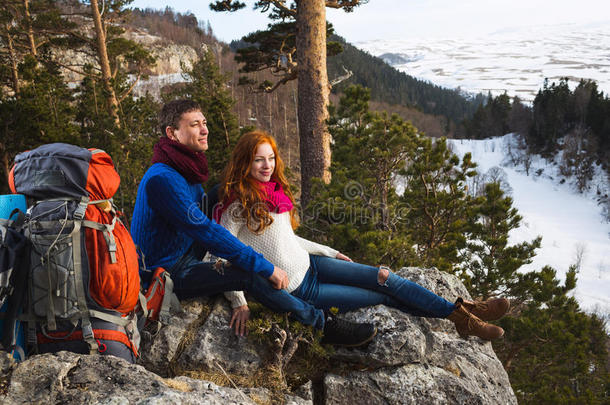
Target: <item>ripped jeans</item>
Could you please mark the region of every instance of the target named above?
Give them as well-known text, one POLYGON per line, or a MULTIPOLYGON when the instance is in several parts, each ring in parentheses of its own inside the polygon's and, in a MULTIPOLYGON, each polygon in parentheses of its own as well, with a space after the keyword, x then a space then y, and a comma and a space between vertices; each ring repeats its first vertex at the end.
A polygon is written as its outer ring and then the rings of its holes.
POLYGON ((417 316, 439 318, 445 318, 457 307, 448 301, 416 283, 389 272, 389 276, 385 284, 381 285, 378 280, 379 268, 361 264, 322 256, 310 255, 310 267, 302 283, 292 294, 311 304, 315 307, 325 310, 335 307, 343 312, 358 308, 382 304, 396 308, 406 313, 417 316))

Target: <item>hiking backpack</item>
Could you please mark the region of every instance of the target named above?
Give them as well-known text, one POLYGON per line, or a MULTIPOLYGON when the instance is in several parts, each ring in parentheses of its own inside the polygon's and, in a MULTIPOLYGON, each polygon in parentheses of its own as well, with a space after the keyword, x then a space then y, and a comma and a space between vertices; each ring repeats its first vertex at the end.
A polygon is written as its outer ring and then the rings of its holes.
POLYGON ((14 193, 24 194, 28 199, 28 214, 25 223, 25 234, 31 245, 30 263, 25 291, 24 315, 19 318, 26 322, 28 344, 32 346, 73 341, 85 341, 91 353, 105 351, 108 342, 119 342, 126 346, 137 356, 139 340, 134 309, 137 303, 140 288, 138 259, 135 246, 127 230, 118 217, 112 198, 119 186, 120 179, 108 154, 101 150, 84 148, 55 142, 17 155, 9 177, 9 185, 14 193))
MULTIPOLYGON (((25 359, 25 344, 23 334, 23 329, 18 319, 23 303, 23 294, 16 294, 15 291, 23 291, 26 285, 29 262, 30 245, 23 228, 26 214, 17 207, 13 210, 11 206, 11 212, 0 219, 0 304, 0 314, 2 326, 0 330, 0 348, 12 354, 13 358, 20 361, 25 359)), ((11 196, 0 196, 4 199, 11 196)))

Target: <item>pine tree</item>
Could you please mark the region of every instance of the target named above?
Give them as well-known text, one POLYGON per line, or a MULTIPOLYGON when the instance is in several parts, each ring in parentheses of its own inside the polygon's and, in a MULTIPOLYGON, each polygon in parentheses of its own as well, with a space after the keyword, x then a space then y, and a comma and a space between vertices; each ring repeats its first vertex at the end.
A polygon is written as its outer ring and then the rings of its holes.
MULTIPOLYGON (((51 142, 64 142, 80 144, 78 129, 74 122, 75 112, 72 92, 63 80, 56 66, 52 63, 39 64, 33 57, 28 55, 20 65, 21 81, 19 93, 14 95, 3 95, 0 99, 0 148, 4 178, 8 179, 9 170, 12 160, 17 153, 51 142)), ((3 191, 7 192, 6 186, 7 182, 3 182, 3 191)))
POLYGON ((520 403, 533 404, 606 404, 610 395, 610 371, 608 367, 608 357, 607 342, 610 337, 605 330, 603 321, 595 315, 590 315, 582 312, 575 299, 567 294, 576 287, 576 270, 572 265, 566 276, 565 284, 561 286, 556 278, 556 271, 549 267, 545 267, 539 272, 533 272, 523 277, 522 284, 529 285, 529 298, 512 311, 512 316, 505 317, 499 322, 505 331, 505 339, 493 342, 493 346, 509 375, 511 384, 520 403))
MULTIPOLYGON (((74 110, 72 103, 72 92, 64 82, 59 70, 49 51, 52 46, 72 43, 64 37, 64 33, 74 26, 69 23, 62 24, 62 20, 55 3, 47 0, 7 0, 0 10, 0 80, 2 86, 0 93, 0 114, 3 124, 0 130, 0 153, 1 167, 6 179, 13 158, 18 152, 38 146, 42 143, 63 140, 67 142, 79 143, 76 127, 73 122, 74 110)), ((6 192, 6 182, 1 188, 6 192)))
POLYGON ((369 112, 370 91, 359 86, 352 86, 347 89, 337 108, 331 107, 331 117, 329 127, 335 141, 333 145, 334 160, 331 169, 333 177, 329 186, 316 182, 314 198, 306 209, 301 232, 332 246, 358 261, 374 264, 379 263, 397 267, 413 262, 412 243, 405 229, 405 206, 400 204, 393 182, 395 174, 404 166, 404 162, 414 144, 416 129, 395 115, 389 116, 385 113, 369 112))
POLYGON ((547 78, 545 80, 543 89, 539 91, 534 100, 533 107, 533 125, 529 133, 529 144, 533 145, 533 150, 544 155, 551 156, 557 151, 558 145, 558 140, 566 133, 569 128, 570 101, 571 95, 567 79, 563 79, 557 84, 553 83, 549 86, 547 78))
POLYGON ((512 246, 508 246, 508 236, 510 231, 519 227, 522 218, 512 206, 512 201, 511 197, 505 197, 499 183, 492 182, 485 185, 484 195, 474 201, 467 214, 467 223, 465 227, 466 246, 461 252, 461 258, 458 268, 461 272, 460 276, 465 283, 471 295, 485 299, 494 296, 515 296, 516 284, 520 281, 518 269, 525 264, 530 263, 535 254, 535 249, 540 248, 541 238, 537 238, 531 242, 523 242, 512 246))
POLYGON ((470 153, 465 154, 462 161, 450 151, 444 138, 435 140, 420 135, 416 146, 410 152, 407 168, 401 173, 405 176, 406 188, 401 201, 410 207, 407 218, 417 253, 423 265, 436 267, 442 270, 451 271, 454 264, 458 262, 458 250, 465 245, 464 231, 470 199, 466 192, 466 180, 476 174, 476 164, 472 162, 470 153))

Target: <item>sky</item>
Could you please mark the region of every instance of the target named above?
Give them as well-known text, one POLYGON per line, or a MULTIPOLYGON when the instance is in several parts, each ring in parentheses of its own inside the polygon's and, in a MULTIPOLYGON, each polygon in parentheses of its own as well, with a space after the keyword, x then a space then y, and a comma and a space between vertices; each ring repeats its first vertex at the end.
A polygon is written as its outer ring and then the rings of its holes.
MULTIPOLYGON (((351 13, 328 9, 326 18, 334 25, 336 33, 353 42, 377 39, 398 39, 431 37, 440 38, 479 37, 500 31, 506 31, 527 26, 564 24, 594 26, 604 25, 610 27, 610 1, 606 0, 407 0, 371 0, 351 13)), ((264 14, 252 10, 253 1, 245 0, 246 8, 234 13, 217 13, 209 9, 210 0, 174 0, 170 2, 166 0, 135 0, 130 7, 163 9, 168 6, 182 13, 189 11, 196 15, 199 20, 209 21, 217 37, 226 42, 237 39, 250 32, 265 28, 269 21, 264 14)))

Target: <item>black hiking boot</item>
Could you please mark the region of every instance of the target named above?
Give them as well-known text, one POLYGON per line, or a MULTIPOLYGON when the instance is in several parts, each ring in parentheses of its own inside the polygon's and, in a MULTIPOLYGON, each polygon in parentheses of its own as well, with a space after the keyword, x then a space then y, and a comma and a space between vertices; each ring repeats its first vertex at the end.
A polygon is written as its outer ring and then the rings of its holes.
POLYGON ((372 340, 377 333, 377 329, 373 324, 367 323, 356 323, 341 319, 331 314, 327 314, 321 343, 347 347, 356 347, 364 345, 372 340))

